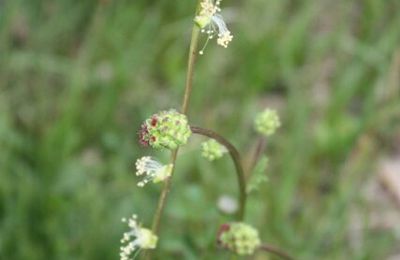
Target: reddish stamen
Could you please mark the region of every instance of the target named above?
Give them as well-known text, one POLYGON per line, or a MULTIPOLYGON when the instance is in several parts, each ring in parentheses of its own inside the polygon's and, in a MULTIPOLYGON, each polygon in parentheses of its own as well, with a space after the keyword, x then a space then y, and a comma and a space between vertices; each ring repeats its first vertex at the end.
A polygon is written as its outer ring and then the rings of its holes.
POLYGON ((151 123, 151 127, 152 125, 153 127, 157 125, 158 119, 156 117, 152 117, 151 121, 150 125, 151 123))
POLYGON ((148 137, 147 139, 148 131, 147 126, 144 122, 144 124, 142 124, 141 128, 138 133, 139 137, 139 142, 141 145, 146 147, 149 146, 148 137))
POLYGON ((225 223, 226 224, 222 224, 219 229, 217 233, 217 241, 218 245, 222 246, 221 235, 224 233, 228 231, 229 231, 230 227, 230 225, 225 223))

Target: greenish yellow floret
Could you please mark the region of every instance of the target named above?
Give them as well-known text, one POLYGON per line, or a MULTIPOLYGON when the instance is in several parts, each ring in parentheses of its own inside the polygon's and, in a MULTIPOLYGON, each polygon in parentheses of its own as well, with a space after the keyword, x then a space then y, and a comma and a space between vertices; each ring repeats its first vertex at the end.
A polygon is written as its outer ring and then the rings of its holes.
POLYGON ((227 151, 227 149, 222 145, 213 139, 209 139, 211 140, 206 141, 201 144, 202 148, 202 156, 210 161, 212 161, 221 158, 227 151))
POLYGON ((146 146, 150 146, 154 148, 164 148, 173 150, 177 148, 182 145, 186 144, 191 134, 190 126, 188 125, 188 121, 185 115, 180 113, 173 109, 166 111, 162 111, 158 113, 153 115, 143 123, 139 132, 139 140, 142 145, 146 146))
POLYGON ((150 229, 144 228, 138 223, 136 214, 131 217, 127 219, 123 217, 122 222, 127 223, 129 230, 123 233, 123 236, 121 240, 120 255, 120 260, 131 260, 135 258, 133 255, 142 249, 155 249, 157 244, 158 238, 150 229))
POLYGON ((232 40, 233 36, 229 30, 221 14, 221 7, 220 9, 221 0, 202 0, 200 3, 200 8, 194 20, 201 30, 201 33, 206 34, 207 40, 203 48, 199 52, 199 54, 203 54, 205 48, 209 40, 214 39, 212 38, 217 37, 217 44, 226 48, 232 40))
POLYGON ((256 117, 254 121, 254 126, 256 131, 261 134, 267 136, 269 136, 275 133, 276 131, 281 125, 279 117, 276 111, 268 108, 256 115, 256 117))
POLYGON ((168 164, 166 165, 162 164, 156 160, 155 160, 149 156, 144 156, 137 160, 135 164, 136 168, 136 175, 139 176, 144 176, 143 180, 137 183, 139 187, 142 187, 151 181, 154 183, 158 183, 163 181, 170 177, 172 173, 173 165, 174 164, 168 164))
POLYGON ((255 250, 259 247, 261 243, 258 232, 256 229, 249 225, 241 222, 234 222, 236 223, 225 224, 221 233, 220 232, 219 241, 222 246, 240 255, 249 255, 253 254, 255 250))

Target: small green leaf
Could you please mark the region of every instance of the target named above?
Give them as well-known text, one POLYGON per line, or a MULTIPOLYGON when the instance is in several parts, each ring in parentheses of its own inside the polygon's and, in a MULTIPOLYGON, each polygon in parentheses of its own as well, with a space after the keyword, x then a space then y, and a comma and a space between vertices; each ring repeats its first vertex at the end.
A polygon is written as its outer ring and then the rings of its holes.
POLYGON ((261 184, 268 181, 268 179, 265 173, 268 166, 268 162, 269 162, 268 158, 264 155, 257 163, 253 171, 247 186, 247 193, 250 193, 258 190, 261 184))

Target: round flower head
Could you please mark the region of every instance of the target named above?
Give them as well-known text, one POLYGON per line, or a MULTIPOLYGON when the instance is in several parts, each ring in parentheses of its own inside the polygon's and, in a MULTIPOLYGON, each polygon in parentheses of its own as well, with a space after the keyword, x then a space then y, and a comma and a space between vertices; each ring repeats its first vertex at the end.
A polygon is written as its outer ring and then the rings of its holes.
POLYGON ((132 215, 132 217, 128 219, 123 218, 122 221, 128 224, 129 230, 123 234, 121 241, 122 246, 120 248, 120 260, 130 260, 134 258, 132 255, 135 250, 146 249, 152 249, 156 248, 158 237, 152 233, 152 231, 148 229, 142 227, 138 224, 136 215, 132 215))
POLYGON ((278 115, 276 111, 271 109, 266 109, 258 114, 257 113, 254 123, 255 130, 259 133, 264 135, 267 136, 274 134, 277 128, 279 128, 281 124, 278 115))
POLYGON ((221 158, 223 155, 223 154, 227 152, 227 149, 222 145, 213 139, 211 139, 201 144, 202 148, 202 156, 207 159, 211 161, 221 158))
POLYGON ((254 228, 244 223, 238 222, 234 222, 236 223, 223 224, 219 230, 218 239, 219 244, 224 247, 240 255, 249 255, 253 254, 255 250, 259 247, 261 243, 259 238, 258 231, 254 228))
POLYGON ((153 115, 143 123, 139 132, 139 140, 142 145, 146 146, 150 145, 154 148, 176 149, 178 146, 186 144, 191 132, 188 122, 187 117, 183 114, 179 113, 175 110, 172 109, 167 111, 162 111, 158 113, 153 115))
POLYGON ((221 0, 203 0, 200 4, 200 10, 198 14, 194 20, 199 27, 201 28, 201 32, 207 34, 207 40, 203 48, 199 53, 203 54, 205 48, 208 43, 208 41, 212 39, 216 36, 218 37, 217 44, 226 48, 227 48, 229 43, 232 41, 233 37, 227 27, 225 23, 221 14, 220 15, 221 10, 220 6, 221 0))
POLYGON ((147 183, 151 181, 154 183, 157 183, 163 181, 169 177, 171 176, 172 172, 173 165, 171 164, 164 165, 148 156, 144 156, 136 161, 136 175, 139 176, 145 175, 144 179, 142 181, 138 182, 138 187, 142 187, 147 183))

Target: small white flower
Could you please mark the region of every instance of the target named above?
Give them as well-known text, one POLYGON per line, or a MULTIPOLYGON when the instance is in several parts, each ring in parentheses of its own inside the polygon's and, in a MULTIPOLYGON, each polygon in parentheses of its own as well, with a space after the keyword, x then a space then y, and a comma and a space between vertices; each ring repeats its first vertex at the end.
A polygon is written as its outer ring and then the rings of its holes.
POLYGON ((216 12, 221 11, 220 6, 219 8, 220 2, 220 0, 215 3, 215 4, 210 0, 205 0, 200 3, 200 9, 199 16, 210 17, 212 17, 216 12))
POLYGON ((153 234, 151 230, 142 227, 138 224, 136 215, 132 215, 130 219, 123 218, 121 221, 127 223, 130 229, 128 232, 123 233, 123 236, 121 240, 122 245, 120 248, 120 260, 129 260, 133 259, 132 254, 136 249, 154 249, 156 246, 158 238, 157 236, 153 234))
POLYGON ((232 214, 236 212, 238 208, 237 200, 232 197, 228 195, 223 195, 219 197, 217 204, 218 208, 224 213, 228 214, 232 214))
POLYGON ((217 44, 227 48, 228 44, 232 41, 233 37, 231 33, 228 29, 225 23, 221 14, 220 15, 221 10, 220 5, 221 0, 216 0, 215 3, 211 0, 203 0, 200 5, 200 10, 198 14, 194 19, 197 25, 201 28, 201 32, 207 34, 207 40, 203 48, 199 53, 202 54, 209 40, 214 38, 216 36, 218 37, 217 44))
POLYGON ((151 181, 154 183, 157 183, 163 181, 169 177, 171 176, 172 172, 173 165, 171 164, 164 165, 148 156, 144 156, 136 161, 136 171, 137 169, 136 175, 139 176, 145 175, 144 179, 136 184, 140 187, 142 187, 146 184, 151 181))
POLYGON ((217 35, 220 37, 217 40, 217 44, 218 44, 226 48, 227 48, 230 41, 231 41, 233 37, 230 32, 231 31, 225 31, 224 33, 217 35))

